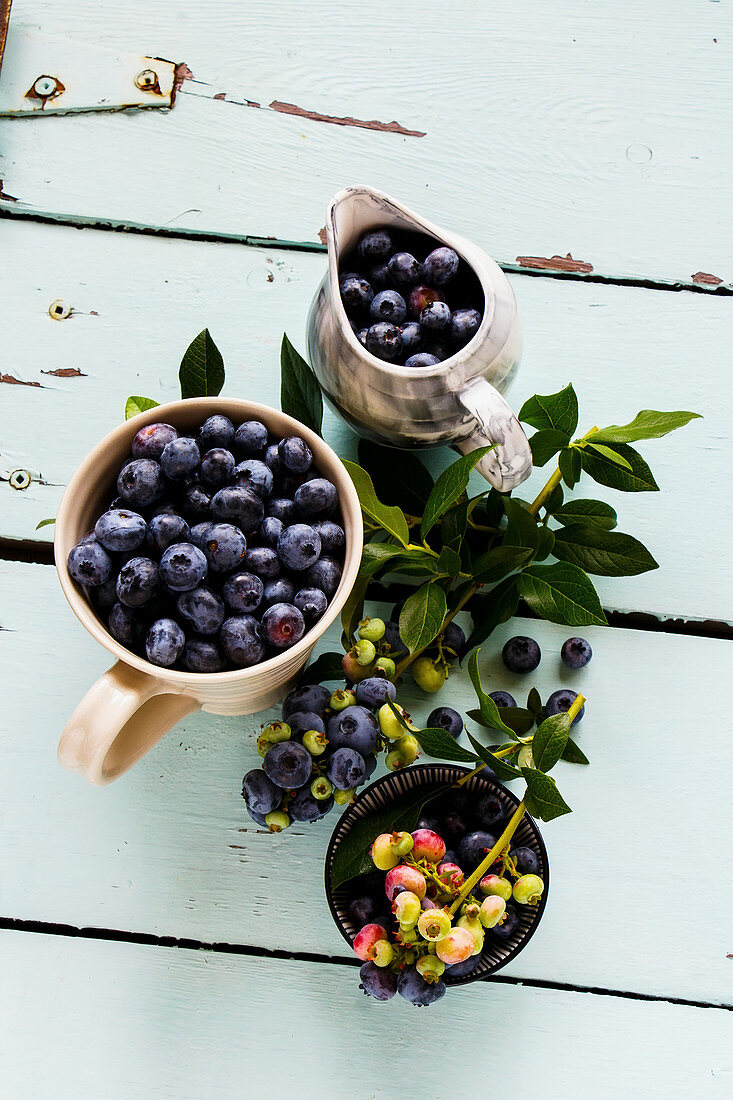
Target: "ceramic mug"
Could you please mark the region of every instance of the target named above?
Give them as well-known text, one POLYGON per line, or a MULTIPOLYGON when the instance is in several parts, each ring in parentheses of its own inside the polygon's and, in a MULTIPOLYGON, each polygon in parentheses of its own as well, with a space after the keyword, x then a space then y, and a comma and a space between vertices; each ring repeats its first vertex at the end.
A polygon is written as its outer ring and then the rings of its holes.
POLYGON ((116 658, 114 665, 95 683, 73 713, 62 734, 57 753, 62 766, 82 773, 92 784, 105 785, 123 774, 183 717, 199 710, 222 715, 253 714, 275 703, 291 689, 317 641, 340 612, 355 582, 361 559, 363 532, 360 504, 352 482, 338 456, 320 437, 290 416, 260 404, 218 397, 190 399, 159 406, 140 414, 113 430, 88 454, 74 474, 62 498, 55 525, 55 558, 62 589, 74 613, 90 634, 116 658), (222 413, 236 423, 252 419, 261 420, 275 437, 301 435, 312 450, 317 471, 334 483, 339 493, 340 520, 346 533, 346 552, 341 582, 323 617, 294 646, 254 667, 218 673, 201 673, 164 669, 127 650, 113 638, 96 614, 85 591, 72 580, 67 569, 68 554, 108 505, 120 465, 129 454, 132 438, 142 426, 160 421, 172 424, 181 432, 192 432, 211 414, 222 413))
POLYGON ((531 449, 520 423, 502 395, 509 387, 518 368, 522 347, 521 321, 514 293, 502 270, 488 255, 470 241, 440 229, 381 192, 361 185, 343 190, 333 197, 327 212, 328 270, 311 306, 307 332, 309 359, 323 390, 338 412, 362 435, 393 447, 410 448, 448 444, 464 454, 491 443, 494 447, 476 467, 499 491, 508 492, 526 479, 532 471, 531 449), (438 365, 414 369, 389 363, 370 354, 358 340, 345 311, 339 290, 339 272, 342 259, 353 251, 360 236, 371 228, 386 227, 424 233, 452 247, 474 272, 485 298, 481 326, 467 345, 438 365))

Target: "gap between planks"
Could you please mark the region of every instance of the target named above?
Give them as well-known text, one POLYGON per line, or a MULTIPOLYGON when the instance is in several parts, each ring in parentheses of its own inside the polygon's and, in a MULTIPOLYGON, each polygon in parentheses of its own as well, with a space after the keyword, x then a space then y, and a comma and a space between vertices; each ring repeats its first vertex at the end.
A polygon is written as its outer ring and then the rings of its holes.
MULTIPOLYGON (((362 964, 352 957, 331 956, 312 952, 275 950, 244 944, 206 942, 188 938, 181 938, 103 928, 81 928, 71 925, 0 917, 0 930, 111 942, 121 942, 179 950, 206 951, 214 953, 344 966, 355 968, 362 964)), ((587 986, 555 981, 497 974, 481 980, 499 984, 582 993, 612 998, 664 1003, 729 1012, 733 1011, 733 1004, 717 1003, 684 998, 607 988, 587 986)))
MULTIPOLYGON (((733 640, 733 624, 715 620, 696 621, 679 618, 664 620, 646 612, 617 612, 604 609, 609 626, 646 632, 709 638, 720 640, 733 640)), ((0 538, 0 561, 7 561, 54 566, 54 549, 52 543, 0 538)), ((409 593, 410 589, 393 586, 390 591, 377 587, 372 598, 374 602, 395 602, 409 593)), ((517 616, 534 619, 540 618, 524 601, 520 601, 517 616)))
MULTIPOLYGON (((106 219, 102 220, 90 217, 24 211, 20 209, 0 206, 0 219, 16 218, 35 223, 109 232, 126 233, 209 243, 244 245, 289 251, 326 252, 325 245, 312 241, 281 240, 274 237, 219 233, 207 231, 185 230, 106 219)), ((733 286, 722 282, 716 285, 700 282, 688 282, 582 272, 556 270, 524 266, 515 262, 496 260, 504 272, 529 277, 628 287, 668 292, 683 292, 719 296, 733 296, 733 286)))

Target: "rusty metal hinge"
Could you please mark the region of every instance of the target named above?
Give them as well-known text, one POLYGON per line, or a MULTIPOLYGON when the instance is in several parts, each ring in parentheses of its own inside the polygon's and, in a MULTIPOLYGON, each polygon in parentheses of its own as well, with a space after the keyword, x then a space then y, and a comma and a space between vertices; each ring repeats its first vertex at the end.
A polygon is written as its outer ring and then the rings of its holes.
MULTIPOLYGON (((5 118, 137 108, 169 108, 174 103, 175 64, 163 59, 124 53, 61 37, 43 35, 33 29, 9 25, 0 75, 0 116, 5 118)), ((2 6, 0 6, 0 46, 2 37, 2 6)), ((9 13, 9 0, 0 0, 0 5, 6 5, 9 13)))

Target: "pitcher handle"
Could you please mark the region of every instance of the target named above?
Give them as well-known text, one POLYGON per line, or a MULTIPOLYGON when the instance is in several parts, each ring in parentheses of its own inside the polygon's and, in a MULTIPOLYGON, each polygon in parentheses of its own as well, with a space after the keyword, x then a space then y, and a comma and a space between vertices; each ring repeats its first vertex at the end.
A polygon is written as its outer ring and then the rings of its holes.
POLYGON ((185 716, 201 709, 200 701, 177 691, 171 684, 143 673, 118 661, 93 685, 78 705, 63 731, 58 748, 58 759, 65 768, 80 772, 93 785, 107 785, 123 774, 160 740, 163 735, 185 716))
POLYGON ((477 428, 469 437, 455 444, 455 448, 463 455, 488 444, 494 444, 494 448, 475 467, 499 492, 509 492, 525 481, 532 471, 532 456, 529 442, 514 412, 499 392, 482 377, 471 381, 458 395, 459 402, 476 420, 477 428))

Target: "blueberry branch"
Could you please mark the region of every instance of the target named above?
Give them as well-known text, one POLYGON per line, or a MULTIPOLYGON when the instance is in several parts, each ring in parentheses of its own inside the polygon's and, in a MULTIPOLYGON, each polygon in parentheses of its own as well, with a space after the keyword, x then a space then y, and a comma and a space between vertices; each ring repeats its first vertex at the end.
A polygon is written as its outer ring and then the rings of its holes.
MULTIPOLYGON (((536 498, 529 506, 528 510, 532 515, 536 516, 542 506, 562 480, 562 473, 558 464, 557 468, 548 480, 536 498)), ((598 426, 594 426, 583 436, 578 440, 573 441, 570 446, 581 448, 585 446, 585 440, 598 430, 598 426)))

